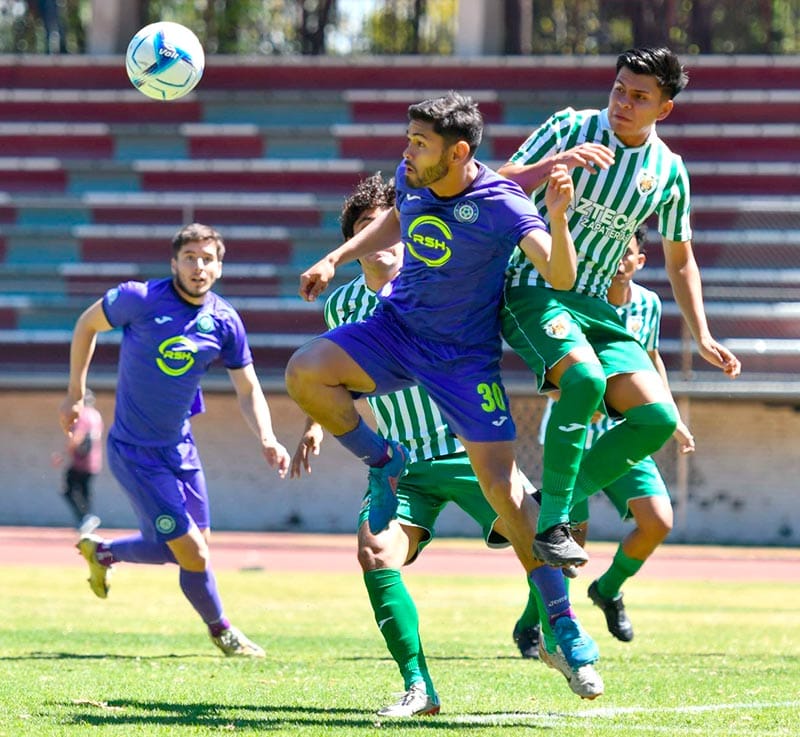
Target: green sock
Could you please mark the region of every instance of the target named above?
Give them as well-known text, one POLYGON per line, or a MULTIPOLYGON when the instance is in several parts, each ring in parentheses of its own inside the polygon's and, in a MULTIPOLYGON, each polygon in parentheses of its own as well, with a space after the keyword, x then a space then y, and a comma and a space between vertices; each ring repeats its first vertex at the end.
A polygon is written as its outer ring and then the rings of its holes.
POLYGON ((537 530, 541 532, 557 524, 568 522, 572 493, 584 450, 588 425, 592 415, 601 401, 605 387, 605 377, 601 365, 593 363, 578 363, 566 370, 559 383, 560 399, 553 405, 545 433, 541 490, 542 497, 537 530))
POLYGON ((598 578, 597 588, 599 592, 604 598, 613 599, 618 595, 623 584, 626 580, 636 574, 641 568, 646 561, 632 558, 626 555, 623 550, 622 545, 620 545, 617 550, 611 565, 607 571, 598 578))
POLYGON ((520 616, 517 623, 520 628, 534 627, 540 623, 539 607, 537 602, 538 590, 529 577, 527 581, 529 589, 528 598, 525 609, 520 616))
POLYGON ((392 657, 397 664, 407 690, 414 683, 425 681, 428 694, 436 693, 429 675, 419 635, 419 624, 416 606, 403 581, 400 571, 396 569, 378 569, 365 572, 364 579, 376 622, 392 657))
POLYGON ((618 424, 600 437, 584 455, 576 481, 573 504, 603 488, 623 475, 635 464, 659 450, 674 432, 678 417, 676 407, 671 403, 652 403, 632 408, 624 413, 625 421, 618 424))

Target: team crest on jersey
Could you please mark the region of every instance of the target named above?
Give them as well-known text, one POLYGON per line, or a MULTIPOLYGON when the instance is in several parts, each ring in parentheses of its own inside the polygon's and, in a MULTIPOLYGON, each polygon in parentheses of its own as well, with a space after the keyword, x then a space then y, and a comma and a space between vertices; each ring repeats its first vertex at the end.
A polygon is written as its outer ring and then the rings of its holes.
POLYGON ((479 214, 479 210, 476 204, 470 201, 462 201, 457 204, 454 209, 454 217, 460 222, 470 224, 477 221, 479 214))
POLYGON ((176 521, 171 515, 161 515, 155 519, 155 526, 158 531, 163 534, 168 534, 172 532, 176 529, 176 521))
POLYGON ((651 193, 656 187, 657 179, 655 175, 645 169, 643 169, 638 172, 636 179, 636 185, 638 193, 642 196, 645 196, 651 193))
POLYGON ((643 327, 642 317, 637 316, 632 316, 628 318, 626 327, 629 332, 635 336, 639 335, 643 327))
POLYGON ((557 339, 562 339, 566 338, 570 331, 570 323, 566 315, 560 314, 547 323, 544 327, 545 332, 549 337, 557 339))
POLYGON ((202 314, 198 319, 196 325, 198 332, 205 333, 209 333, 213 331, 215 326, 213 317, 208 314, 202 314))

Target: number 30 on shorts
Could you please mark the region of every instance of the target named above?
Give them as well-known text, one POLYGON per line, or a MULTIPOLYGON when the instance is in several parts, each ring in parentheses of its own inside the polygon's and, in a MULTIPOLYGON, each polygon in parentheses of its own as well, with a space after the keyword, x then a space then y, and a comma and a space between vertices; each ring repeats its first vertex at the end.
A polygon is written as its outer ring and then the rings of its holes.
POLYGON ((485 383, 480 383, 477 387, 477 391, 483 400, 481 407, 486 413, 491 413, 497 410, 506 411, 506 403, 504 393, 502 388, 496 381, 491 384, 485 383))

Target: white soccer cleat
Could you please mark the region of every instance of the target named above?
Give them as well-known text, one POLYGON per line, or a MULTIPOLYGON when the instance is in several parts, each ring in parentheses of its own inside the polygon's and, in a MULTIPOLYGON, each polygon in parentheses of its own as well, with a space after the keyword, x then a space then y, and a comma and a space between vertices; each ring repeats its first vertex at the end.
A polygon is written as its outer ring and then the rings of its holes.
POLYGON ((86 560, 89 566, 90 575, 88 579, 92 592, 98 597, 102 599, 107 598, 110 587, 109 581, 111 573, 111 566, 105 566, 98 562, 96 554, 97 548, 100 543, 104 542, 103 538, 93 533, 89 533, 81 536, 76 546, 80 553, 86 560))
POLYGON ((245 636, 238 628, 232 626, 224 630, 218 636, 210 635, 212 642, 223 652, 226 657, 254 657, 261 658, 265 657, 265 650, 245 636))
POLYGON ((376 715, 383 717, 396 718, 408 718, 416 716, 430 716, 440 713, 440 703, 437 696, 429 697, 424 683, 414 683, 401 697, 398 701, 379 710, 376 715))
POLYGON ((593 700, 604 693, 604 682, 592 663, 585 664, 572 669, 558 647, 552 654, 543 643, 539 651, 540 660, 550 667, 560 672, 567 680, 571 690, 583 699, 593 700))
POLYGON ((98 516, 91 514, 87 514, 82 519, 77 531, 81 537, 91 534, 101 525, 101 521, 98 516))

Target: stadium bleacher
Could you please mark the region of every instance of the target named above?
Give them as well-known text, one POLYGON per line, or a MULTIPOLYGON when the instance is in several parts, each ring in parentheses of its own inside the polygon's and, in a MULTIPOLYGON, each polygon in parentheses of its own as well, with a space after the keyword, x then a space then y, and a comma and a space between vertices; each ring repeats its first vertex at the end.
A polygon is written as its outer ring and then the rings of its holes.
MULTIPOLYGON (((162 104, 149 100, 130 87, 120 58, 0 57, 0 373, 21 384, 66 372, 70 329, 80 311, 109 287, 125 279, 144 279, 166 274, 170 237, 182 224, 195 220, 219 226, 230 248, 220 289, 243 313, 262 377, 277 382, 293 349, 324 328, 319 304, 306 305, 295 295, 299 271, 339 241, 338 212, 344 197, 358 180, 378 169, 391 173, 404 146, 405 112, 409 103, 457 87, 478 99, 488 125, 479 157, 492 164, 503 162, 546 115, 562 106, 603 106, 611 83, 613 60, 601 58, 426 59, 255 59, 211 58, 199 89, 184 99, 162 104)), ((800 367, 800 205, 798 97, 800 64, 790 59, 767 57, 709 57, 688 62, 692 82, 659 132, 687 162, 692 179, 694 240, 713 333, 740 352, 746 371, 740 384, 745 392, 749 375, 788 386, 800 367), (736 91, 726 89, 729 74, 736 74, 736 91)), ((657 289, 665 302, 662 350, 669 369, 687 378, 687 343, 665 274, 660 246, 653 240, 643 281, 657 289)), ((95 366, 100 370, 113 369, 117 337, 101 339, 95 366)), ((688 362, 692 378, 713 379, 717 376, 694 354, 688 362)), ((510 372, 523 367, 511 354, 505 360, 510 372)), ((342 280, 356 272, 348 267, 339 275, 342 280)))

